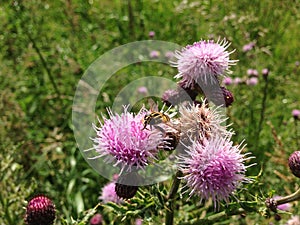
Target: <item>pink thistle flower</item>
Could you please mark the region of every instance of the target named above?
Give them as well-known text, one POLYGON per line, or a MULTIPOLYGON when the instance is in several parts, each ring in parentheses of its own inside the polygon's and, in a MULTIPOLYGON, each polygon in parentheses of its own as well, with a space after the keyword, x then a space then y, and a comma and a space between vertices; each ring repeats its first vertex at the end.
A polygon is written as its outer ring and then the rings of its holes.
POLYGON ((236 86, 237 85, 241 83, 242 83, 242 79, 238 77, 237 77, 235 78, 234 78, 233 82, 236 86))
POLYGON ((155 59, 153 58, 158 58, 160 56, 160 52, 155 50, 154 50, 150 52, 150 58, 155 59))
POLYGON ((253 42, 251 42, 243 46, 243 50, 244 52, 248 52, 248 51, 252 50, 255 45, 255 43, 253 42))
POLYGON ((143 86, 142 86, 137 89, 138 93, 143 94, 147 94, 148 92, 148 91, 147 87, 143 86))
POLYGON ((155 32, 154 31, 150 31, 148 35, 149 35, 150 38, 153 38, 155 36, 155 32))
POLYGON ((165 53, 165 57, 168 59, 169 59, 173 58, 174 54, 172 51, 168 51, 165 53))
POLYGON ((230 73, 231 71, 229 70, 230 66, 236 64, 237 60, 230 60, 229 55, 235 51, 228 52, 227 49, 230 44, 224 39, 221 41, 214 42, 213 40, 195 42, 193 45, 188 45, 180 51, 175 52, 175 57, 178 59, 177 62, 173 62, 173 66, 178 68, 178 73, 174 78, 182 78, 182 81, 185 85, 185 87, 192 87, 195 83, 199 83, 203 82, 204 84, 213 83, 217 82, 217 78, 224 75, 224 73, 230 73))
POLYGON ((191 196, 195 194, 201 198, 201 200, 207 200, 211 197, 216 208, 221 200, 222 201, 228 202, 229 198, 242 182, 249 182, 250 180, 245 177, 246 167, 243 162, 252 157, 244 157, 248 154, 242 154, 241 152, 244 147, 240 145, 236 146, 229 140, 230 136, 222 137, 215 136, 209 140, 205 140, 201 143, 197 141, 194 141, 191 146, 187 146, 187 155, 183 156, 184 155, 179 156, 179 167, 183 173, 182 179, 186 182, 186 186, 190 191, 189 195, 191 196))
POLYGON ((98 213, 94 215, 90 220, 90 225, 102 225, 103 223, 102 215, 98 213))
POLYGON ((254 86, 258 84, 258 78, 256 77, 253 77, 249 78, 246 82, 246 84, 250 86, 254 86))
POLYGON ((295 119, 299 119, 300 114, 300 110, 296 109, 295 109, 293 110, 292 111, 292 115, 294 118, 295 119))
POLYGON ((232 78, 228 77, 227 77, 223 80, 223 84, 227 86, 231 85, 233 82, 232 78))
POLYGON ((101 199, 104 204, 108 202, 113 202, 117 204, 120 204, 122 201, 117 195, 115 191, 115 185, 117 185, 113 182, 111 182, 107 184, 102 188, 101 196, 99 198, 100 201, 101 199))
POLYGON ((26 208, 25 223, 29 225, 37 225, 41 224, 46 225, 50 225, 54 224, 55 217, 55 206, 51 200, 47 197, 43 195, 38 195, 31 199, 28 204, 26 208))
POLYGON ((135 225, 142 225, 143 224, 143 220, 139 218, 135 220, 135 225))
POLYGON ((263 70, 262 68, 262 75, 264 76, 268 76, 269 72, 268 68, 264 68, 263 70))
POLYGON ((228 119, 223 117, 220 113, 218 108, 213 110, 208 107, 208 104, 203 103, 201 104, 195 104, 184 106, 184 105, 179 108, 182 138, 196 140, 208 139, 213 136, 218 135, 229 135, 233 132, 226 130, 227 126, 220 125, 228 119))
POLYGON ((94 147, 85 151, 94 150, 99 154, 91 159, 96 159, 101 157, 105 157, 104 161, 111 162, 115 162, 114 166, 120 166, 122 171, 127 167, 127 171, 131 171, 133 167, 139 169, 143 169, 150 162, 156 159, 156 154, 158 153, 157 146, 163 142, 163 132, 158 129, 153 128, 151 129, 144 129, 143 120, 147 112, 147 111, 143 109, 136 115, 127 111, 129 106, 124 107, 124 111, 121 115, 115 114, 109 110, 108 111, 110 119, 103 118, 105 123, 100 123, 100 127, 94 126, 97 136, 93 139, 94 143, 94 147))
POLYGON ((170 90, 166 90, 163 94, 161 98, 164 103, 168 106, 175 105, 179 103, 180 97, 179 92, 177 90, 169 89, 170 90))
POLYGON ((285 225, 299 225, 300 223, 300 217, 297 215, 295 215, 293 216, 289 219, 285 225))
POLYGON ((258 77, 259 74, 257 70, 255 69, 248 69, 247 71, 247 75, 251 77, 251 76, 258 77))

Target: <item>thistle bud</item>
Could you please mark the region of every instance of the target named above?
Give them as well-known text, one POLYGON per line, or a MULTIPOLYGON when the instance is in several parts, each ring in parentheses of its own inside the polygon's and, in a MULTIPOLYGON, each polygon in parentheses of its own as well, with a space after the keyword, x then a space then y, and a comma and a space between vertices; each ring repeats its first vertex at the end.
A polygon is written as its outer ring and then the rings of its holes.
POLYGON ((225 87, 221 87, 222 90, 225 103, 226 108, 227 107, 231 105, 232 105, 233 101, 234 103, 234 98, 232 93, 227 89, 225 87))
POLYGON ((289 158, 288 163, 292 173, 297 177, 300 178, 300 151, 296 151, 292 153, 289 158))
POLYGON ((224 87, 220 87, 220 89, 213 92, 211 100, 214 104, 219 105, 225 105, 225 107, 229 107, 234 102, 234 98, 232 93, 226 88, 224 87))
POLYGON ((138 189, 138 182, 139 178, 140 178, 138 174, 134 172, 131 173, 120 175, 116 183, 115 187, 115 191, 119 198, 129 199, 133 197, 136 193, 138 189), (132 185, 128 185, 129 182, 132 185))
POLYGON ((129 199, 132 198, 136 193, 138 189, 138 186, 133 186, 117 183, 116 182, 115 191, 119 198, 129 199))
POLYGON ((29 202, 26 209, 25 222, 28 225, 51 225, 54 223, 55 217, 55 206, 51 200, 45 196, 43 195, 38 195, 29 201, 29 202))
POLYGON ((281 220, 281 216, 280 215, 276 213, 274 216, 274 218, 276 221, 280 221, 281 220))

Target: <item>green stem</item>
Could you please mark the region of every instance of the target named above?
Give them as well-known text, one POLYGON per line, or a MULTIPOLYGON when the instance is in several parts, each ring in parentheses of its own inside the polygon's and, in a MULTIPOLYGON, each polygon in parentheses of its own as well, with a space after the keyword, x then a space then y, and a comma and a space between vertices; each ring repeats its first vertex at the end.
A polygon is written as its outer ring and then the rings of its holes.
POLYGON ((128 0, 127 2, 128 10, 128 14, 129 22, 128 27, 129 25, 129 30, 130 38, 134 39, 135 35, 134 28, 134 16, 132 7, 131 0, 128 0))
POLYGON ((180 185, 180 181, 179 177, 183 176, 182 175, 182 172, 178 170, 174 178, 171 188, 170 192, 167 198, 167 203, 168 205, 166 213, 165 225, 173 225, 174 217, 175 199, 178 189, 180 185))
POLYGON ((276 204, 279 205, 294 201, 299 200, 300 200, 300 189, 299 189, 294 193, 292 194, 281 198, 276 200, 276 204))
POLYGON ((295 134, 297 146, 299 146, 300 145, 300 141, 298 137, 298 133, 297 122, 298 119, 294 119, 295 129, 295 134))
POLYGON ((258 126, 258 129, 256 135, 256 145, 258 145, 259 141, 259 139, 260 133, 262 129, 262 125, 265 117, 266 103, 267 96, 268 92, 268 76, 264 76, 265 84, 263 94, 262 105, 260 113, 260 118, 258 126))
POLYGON ((241 208, 238 209, 234 211, 229 212, 223 211, 212 215, 207 217, 207 218, 191 221, 189 222, 181 223, 181 225, 198 225, 207 224, 205 225, 213 224, 218 221, 226 219, 230 216, 235 215, 239 215, 245 213, 245 210, 241 208))
POLYGON ((56 84, 53 76, 51 72, 51 71, 47 65, 47 63, 40 50, 37 45, 35 41, 32 37, 29 32, 26 32, 27 35, 30 41, 31 43, 32 41, 32 45, 39 57, 43 66, 45 69, 51 83, 53 87, 59 98, 60 98, 61 95, 59 90, 56 84))

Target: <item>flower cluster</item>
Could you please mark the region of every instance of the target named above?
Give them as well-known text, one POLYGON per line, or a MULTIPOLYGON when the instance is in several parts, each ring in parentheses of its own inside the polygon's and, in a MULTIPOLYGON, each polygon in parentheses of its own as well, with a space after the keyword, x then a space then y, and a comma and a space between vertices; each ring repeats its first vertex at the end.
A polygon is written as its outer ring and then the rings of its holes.
MULTIPOLYGON (((207 41, 203 41, 197 42, 182 49, 182 51, 176 53, 177 61, 172 64, 178 68, 178 74, 174 77, 182 79, 177 83, 183 88, 194 90, 203 95, 208 98, 200 101, 187 104, 179 107, 181 141, 184 147, 184 151, 178 156, 178 166, 184 175, 180 178, 186 182, 186 186, 190 191, 190 197, 194 194, 199 196, 201 200, 207 200, 211 197, 216 207, 220 201, 228 201, 229 197, 240 186, 242 182, 249 182, 245 175, 246 167, 243 163, 249 159, 248 154, 242 154, 243 145, 234 145, 231 139, 233 132, 224 124, 227 119, 221 115, 220 106, 230 106, 234 100, 233 95, 229 90, 224 87, 220 86, 220 77, 230 72, 229 68, 236 63, 236 60, 230 60, 229 55, 233 52, 228 52, 229 43, 225 39, 221 42, 207 41), (219 107, 214 109, 210 108, 208 99, 219 107), (217 82, 217 85, 210 85, 217 82)), ((233 82, 232 78, 226 77, 223 81, 223 85, 231 85, 233 82)))
MULTIPOLYGON (((228 202, 229 198, 242 183, 250 181, 245 175, 247 167, 243 163, 252 157, 242 153, 243 145, 234 145, 231 138, 234 133, 225 124, 227 118, 221 115, 221 106, 230 106, 234 101, 233 95, 228 89, 220 86, 220 77, 224 76, 230 72, 229 68, 236 63, 236 60, 230 60, 229 55, 233 52, 228 52, 229 43, 225 39, 221 41, 200 41, 186 47, 176 53, 177 62, 172 63, 178 68, 178 73, 174 78, 180 78, 177 90, 167 90, 162 97, 163 102, 169 106, 179 105, 176 119, 164 112, 142 110, 136 114, 129 112, 128 107, 124 107, 124 112, 120 116, 108 110, 109 118, 103 118, 104 122, 99 127, 95 126, 96 136, 94 140, 94 149, 97 154, 95 158, 104 157, 108 162, 112 162, 122 170, 117 182, 109 184, 109 189, 113 190, 112 195, 116 194, 120 197, 126 199, 132 198, 138 190, 138 183, 131 186, 122 180, 128 180, 128 174, 132 174, 133 180, 137 181, 139 177, 134 169, 143 169, 148 165, 158 159, 159 151, 166 151, 170 152, 178 148, 176 165, 183 175, 180 180, 185 181, 185 185, 190 192, 190 197, 194 194, 199 196, 201 200, 207 200, 211 197, 216 207, 220 201, 228 202), (212 87, 217 87, 218 90, 212 90, 208 97, 205 91, 212 87), (199 102, 195 98, 200 94, 205 96, 199 102), (213 110, 208 102, 213 102, 216 106, 213 110), (213 82, 216 86, 210 86, 213 82), (180 149, 176 146, 180 143, 180 149)), ((104 196, 104 188, 101 198, 105 202, 109 197, 104 196)), ((228 78, 224 84, 229 85, 232 80, 228 78)))

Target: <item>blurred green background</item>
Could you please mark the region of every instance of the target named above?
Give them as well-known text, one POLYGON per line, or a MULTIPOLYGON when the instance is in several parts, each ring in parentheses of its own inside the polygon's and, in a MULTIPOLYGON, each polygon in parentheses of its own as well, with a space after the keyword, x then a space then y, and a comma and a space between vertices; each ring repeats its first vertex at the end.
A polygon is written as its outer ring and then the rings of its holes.
MULTIPOLYGON (((112 48, 134 41, 150 39, 149 32, 154 31, 155 35, 152 39, 173 42, 183 46, 204 39, 212 39, 225 38, 231 42, 230 51, 236 49, 230 58, 239 60, 236 66, 232 67, 232 78, 247 79, 247 70, 251 68, 259 71, 258 84, 251 86, 244 84, 227 86, 235 97, 235 102, 227 111, 236 133, 233 141, 240 142, 245 139, 247 146, 245 150, 253 153, 256 157, 257 166, 249 168, 248 175, 257 175, 262 168, 262 173, 260 189, 252 191, 258 195, 275 191, 276 194, 285 195, 292 192, 298 187, 297 181, 289 172, 287 161, 289 154, 299 149, 300 135, 299 121, 295 121, 291 114, 292 109, 300 108, 300 89, 299 85, 300 59, 300 1, 259 0, 247 1, 231 0, 227 1, 207 0, 200 1, 184 0, 180 1, 136 0, 129 1, 88 0, 44 1, 40 0, 24 1, 18 0, 12 1, 2 0, 0 6, 0 62, 0 184, 0 224, 23 224, 25 200, 37 193, 45 193, 53 199, 61 216, 71 222, 71 217, 77 218, 86 210, 93 207, 99 202, 98 197, 102 187, 108 181, 100 176, 86 163, 76 145, 73 134, 71 118, 73 98, 77 84, 84 72, 93 61, 112 48), (270 71, 267 81, 262 76, 260 71, 266 67, 270 71), (255 43, 251 50, 245 52, 242 47, 250 43, 255 43)), ((114 78, 109 82, 98 102, 99 113, 112 104, 114 98, 120 89, 132 80, 149 75, 164 76, 170 78, 176 74, 176 68, 149 64, 144 66, 132 65, 119 72, 124 79, 114 78)), ((292 211, 295 215, 300 212, 299 205, 295 203, 292 211)), ((253 215, 248 221, 260 221, 259 215, 253 215)), ((241 224, 237 219, 231 224, 241 224)))

